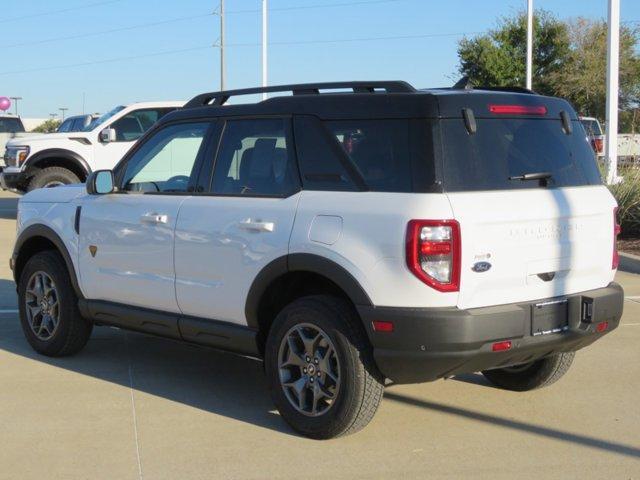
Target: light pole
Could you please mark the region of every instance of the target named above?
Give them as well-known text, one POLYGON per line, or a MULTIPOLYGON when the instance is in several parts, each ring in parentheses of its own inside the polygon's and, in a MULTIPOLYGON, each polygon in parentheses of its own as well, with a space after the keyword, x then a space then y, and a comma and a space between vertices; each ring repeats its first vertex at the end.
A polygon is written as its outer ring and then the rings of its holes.
MULTIPOLYGON (((262 0, 262 86, 266 88, 268 81, 268 61, 267 52, 268 30, 268 0, 262 0)), ((263 93, 262 96, 263 100, 266 100, 268 96, 267 93, 263 93)))
POLYGON ((527 41, 526 64, 526 88, 530 90, 532 89, 532 81, 533 59, 533 0, 527 0, 527 41))
POLYGON ((59 115, 56 113, 50 113, 49 115, 51 120, 53 120, 59 115))
POLYGON ((225 21, 224 4, 224 0, 220 0, 219 15, 220 13, 220 76, 220 86, 221 90, 225 90, 226 86, 225 51, 225 21))
POLYGON ((21 98, 23 97, 14 96, 16 97, 10 97, 11 100, 13 100, 15 108, 15 115, 18 116, 18 101, 23 99, 21 98))
POLYGON ((66 120, 65 119, 65 112, 69 109, 66 107, 61 107, 57 110, 60 110, 62 113, 62 121, 66 120))
POLYGON ((606 122, 605 151, 607 183, 612 184, 621 181, 617 174, 617 151, 618 117, 619 73, 619 38, 620 16, 620 0, 608 0, 608 18, 607 23, 608 27, 607 42, 606 109, 606 122))

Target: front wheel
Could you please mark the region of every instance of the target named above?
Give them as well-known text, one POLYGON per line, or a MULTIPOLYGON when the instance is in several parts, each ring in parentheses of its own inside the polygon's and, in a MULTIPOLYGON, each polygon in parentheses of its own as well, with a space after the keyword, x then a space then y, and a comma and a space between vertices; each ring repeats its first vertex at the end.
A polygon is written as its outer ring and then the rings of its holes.
POLYGON ((568 370, 572 363, 576 352, 569 352, 554 355, 526 364, 503 368, 483 371, 483 375, 492 383, 499 388, 516 391, 527 391, 548 386, 560 379, 568 370))
POLYGON ((309 296, 297 300, 285 307, 275 320, 267 340, 265 356, 265 367, 273 400, 283 418, 293 429, 306 436, 318 439, 327 439, 356 432, 368 424, 374 415, 381 401, 383 393, 383 382, 373 365, 371 352, 365 334, 357 316, 350 305, 339 298, 328 296, 309 296))
POLYGON ((83 348, 90 336, 93 325, 82 318, 78 309, 78 299, 73 288, 65 263, 57 252, 48 250, 38 253, 28 260, 20 276, 18 284, 19 310, 21 324, 25 337, 34 350, 42 354, 55 357, 74 354, 83 348))

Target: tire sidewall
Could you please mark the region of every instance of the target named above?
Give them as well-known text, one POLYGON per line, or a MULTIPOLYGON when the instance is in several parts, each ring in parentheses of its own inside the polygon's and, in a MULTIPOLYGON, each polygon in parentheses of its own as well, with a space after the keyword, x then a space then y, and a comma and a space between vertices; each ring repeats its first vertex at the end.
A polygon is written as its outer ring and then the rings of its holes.
POLYGON ((81 180, 72 172, 62 167, 50 167, 39 171, 35 174, 29 183, 28 190, 30 191, 44 187, 48 183, 52 181, 58 181, 66 185, 79 182, 81 180))
POLYGON ((304 302, 297 301, 287 307, 277 316, 268 338, 265 350, 265 367, 272 398, 285 420, 306 435, 322 438, 333 436, 328 431, 339 430, 341 425, 348 424, 355 415, 363 394, 363 381, 358 351, 349 339, 348 331, 340 324, 338 315, 319 301, 312 302, 308 301, 304 302), (278 358, 281 341, 286 333, 294 326, 301 323, 311 324, 321 329, 333 342, 340 365, 340 386, 337 399, 327 412, 317 417, 307 416, 297 411, 290 403, 281 387, 278 365, 278 358))

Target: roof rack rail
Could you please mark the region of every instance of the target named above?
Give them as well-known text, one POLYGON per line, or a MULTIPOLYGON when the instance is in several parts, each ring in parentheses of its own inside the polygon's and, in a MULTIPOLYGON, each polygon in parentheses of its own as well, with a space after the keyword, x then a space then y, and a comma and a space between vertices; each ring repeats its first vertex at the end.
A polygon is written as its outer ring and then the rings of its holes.
POLYGON ((492 87, 486 86, 474 86, 468 76, 463 76, 459 81, 455 83, 451 89, 456 90, 479 90, 498 91, 520 93, 530 94, 537 95, 535 91, 522 87, 516 86, 492 87))
POLYGON ((352 81, 350 82, 334 82, 320 83, 298 84, 264 87, 240 89, 206 93, 198 95, 185 104, 184 108, 189 108, 205 106, 212 104, 216 106, 224 105, 228 101, 230 97, 235 96, 256 94, 278 92, 292 92, 293 95, 304 95, 319 94, 322 89, 352 89, 353 93, 374 93, 376 89, 380 89, 384 90, 388 93, 411 93, 416 91, 415 88, 408 83, 403 81, 352 81))
POLYGON ((521 93, 535 95, 539 95, 535 91, 522 87, 515 86, 507 87, 491 87, 479 86, 474 88, 478 90, 499 91, 508 92, 521 93))

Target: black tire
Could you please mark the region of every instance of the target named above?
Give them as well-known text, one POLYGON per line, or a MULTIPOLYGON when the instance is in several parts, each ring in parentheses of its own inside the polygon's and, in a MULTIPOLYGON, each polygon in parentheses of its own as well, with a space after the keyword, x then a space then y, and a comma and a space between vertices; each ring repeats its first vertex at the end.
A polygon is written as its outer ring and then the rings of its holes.
POLYGON ((491 383, 500 388, 515 391, 527 391, 548 386, 554 383, 558 380, 567 372, 571 365, 575 356, 575 352, 570 352, 553 355, 526 365, 512 367, 508 368, 488 370, 481 372, 491 383))
POLYGON ((21 273, 18 285, 19 311, 21 324, 25 337, 34 350, 41 354, 53 357, 67 356, 79 352, 86 344, 91 334, 93 325, 82 317, 78 309, 78 299, 73 287, 65 264, 58 252, 49 250, 38 253, 29 259, 21 273), (43 272, 51 278, 55 286, 58 303, 58 313, 59 323, 50 339, 41 340, 32 329, 29 323, 26 310, 26 300, 28 283, 36 272, 43 272))
POLYGON ((46 188, 62 184, 67 185, 69 184, 80 183, 80 180, 76 174, 69 170, 63 167, 57 167, 48 167, 38 171, 30 180, 27 187, 27 191, 31 191, 40 188, 46 188))
POLYGON ((360 320, 352 306, 342 299, 330 296, 308 296, 296 300, 283 309, 277 316, 269 333, 265 350, 265 367, 272 398, 284 420, 295 430, 305 436, 316 439, 326 439, 354 433, 368 424, 373 417, 381 401, 383 394, 383 379, 373 364, 371 348, 360 320), (281 343, 286 334, 299 324, 309 324, 322 330, 332 342, 340 365, 339 386, 336 397, 326 411, 317 416, 309 416, 299 412, 288 399, 281 383, 278 360, 281 343))

